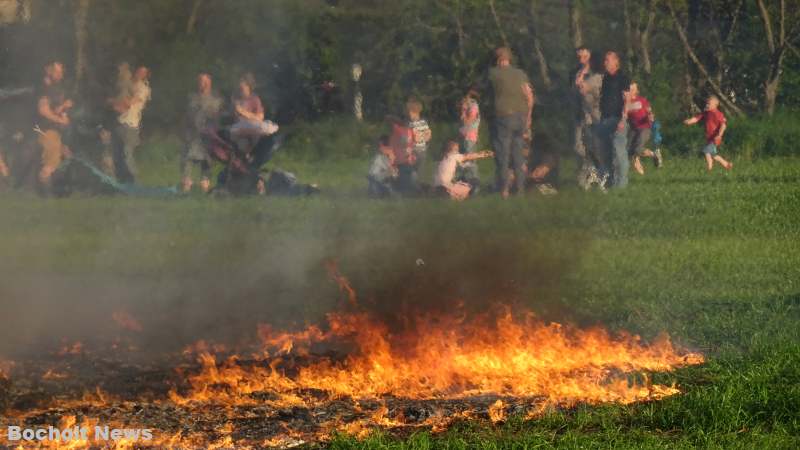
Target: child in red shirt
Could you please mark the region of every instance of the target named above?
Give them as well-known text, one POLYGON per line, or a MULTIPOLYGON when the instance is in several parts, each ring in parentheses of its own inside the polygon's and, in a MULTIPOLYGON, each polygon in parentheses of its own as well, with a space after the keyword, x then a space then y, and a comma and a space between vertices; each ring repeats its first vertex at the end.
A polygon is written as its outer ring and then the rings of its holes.
POLYGON ((705 111, 701 114, 683 121, 687 125, 693 125, 701 121, 705 124, 706 144, 702 151, 705 156, 708 171, 712 171, 714 160, 728 170, 732 169, 733 164, 721 157, 718 153, 718 148, 722 143, 722 137, 727 128, 726 118, 722 112, 718 110, 719 102, 718 97, 712 95, 708 99, 706 104, 705 111))
POLYGON ((656 167, 661 167, 663 160, 660 150, 655 152, 646 147, 651 138, 651 131, 654 120, 654 114, 648 100, 639 94, 638 85, 636 82, 632 82, 626 94, 627 98, 626 105, 626 113, 629 125, 628 144, 628 153, 632 156, 634 168, 640 175, 644 175, 644 169, 641 162, 641 158, 653 158, 655 162, 656 167))

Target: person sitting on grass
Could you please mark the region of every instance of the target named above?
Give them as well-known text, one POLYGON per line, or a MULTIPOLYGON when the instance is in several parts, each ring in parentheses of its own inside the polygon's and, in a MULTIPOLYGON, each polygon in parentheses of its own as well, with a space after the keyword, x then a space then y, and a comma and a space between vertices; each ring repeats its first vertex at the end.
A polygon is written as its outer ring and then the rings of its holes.
POLYGON ((385 135, 380 137, 377 151, 371 163, 368 174, 368 193, 370 197, 379 198, 393 197, 395 194, 394 189, 394 185, 398 175, 397 167, 395 164, 395 155, 389 143, 389 138, 385 135))
POLYGON ((469 197, 472 187, 468 183, 459 181, 454 182, 458 166, 470 161, 492 157, 494 153, 490 151, 476 152, 465 154, 459 153, 460 145, 456 140, 448 140, 444 146, 443 157, 438 166, 434 178, 434 187, 438 192, 455 200, 463 200, 469 197))
POLYGON ((719 98, 713 95, 708 98, 704 112, 694 117, 685 120, 683 124, 690 126, 702 121, 705 126, 706 144, 702 151, 705 157, 707 169, 710 172, 713 168, 714 160, 727 170, 731 170, 734 165, 718 154, 718 148, 722 143, 723 136, 727 128, 727 123, 724 114, 718 109, 719 105, 719 98))
POLYGON ((654 159, 656 167, 660 167, 662 160, 660 151, 654 152, 646 147, 651 138, 652 132, 652 127, 655 117, 649 102, 646 98, 640 95, 638 85, 635 81, 630 84, 629 90, 626 93, 627 98, 626 103, 626 113, 629 124, 628 143, 628 151, 632 158, 635 171, 641 175, 644 175, 644 169, 642 165, 641 158, 650 158, 654 159))
MULTIPOLYGON (((535 187, 538 192, 545 196, 554 195, 558 193, 556 186, 558 179, 560 160, 560 156, 554 145, 547 145, 546 141, 543 146, 541 144, 536 152, 531 152, 532 144, 532 140, 528 139, 523 150, 523 154, 526 161, 530 161, 529 166, 534 168, 529 172, 529 178, 528 183, 529 187, 535 187)), ((527 166, 526 167, 526 173, 528 173, 527 166)))

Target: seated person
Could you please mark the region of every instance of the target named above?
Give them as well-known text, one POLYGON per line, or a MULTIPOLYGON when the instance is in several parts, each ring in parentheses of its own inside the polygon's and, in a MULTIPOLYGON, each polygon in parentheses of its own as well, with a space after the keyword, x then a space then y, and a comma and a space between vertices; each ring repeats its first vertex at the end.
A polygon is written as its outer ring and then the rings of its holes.
POLYGON ((528 140, 524 149, 524 156, 527 161, 530 161, 529 166, 534 168, 529 173, 529 186, 535 187, 541 194, 548 195, 552 195, 557 194, 558 171, 560 160, 558 152, 554 150, 555 146, 549 145, 547 140, 535 152, 531 151, 531 141, 528 140))
POLYGON ((394 186, 398 176, 398 170, 395 164, 395 156, 394 151, 390 145, 389 138, 384 135, 379 139, 377 151, 370 165, 368 176, 368 193, 370 197, 379 198, 391 197, 395 195, 394 186))
POLYGON ((454 182, 458 166, 466 162, 491 157, 493 156, 493 152, 488 151, 466 154, 459 153, 460 148, 459 143, 454 140, 450 140, 445 144, 443 157, 438 166, 434 176, 434 188, 439 192, 455 200, 463 200, 469 197, 472 186, 462 181, 454 182))

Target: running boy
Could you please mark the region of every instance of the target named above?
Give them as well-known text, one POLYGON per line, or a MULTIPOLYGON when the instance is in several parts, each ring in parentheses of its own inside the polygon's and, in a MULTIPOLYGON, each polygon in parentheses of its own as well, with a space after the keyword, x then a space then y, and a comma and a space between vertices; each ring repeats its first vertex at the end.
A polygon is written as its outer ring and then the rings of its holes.
POLYGON ((652 129, 652 125, 655 119, 651 106, 648 100, 640 95, 637 82, 631 82, 629 89, 625 95, 627 96, 626 109, 626 113, 629 125, 628 144, 628 153, 632 155, 634 168, 639 175, 644 175, 644 169, 641 162, 641 158, 653 158, 657 167, 661 166, 661 160, 660 151, 658 154, 647 148, 647 145, 651 138, 652 129))
POLYGON ((706 144, 702 151, 706 160, 707 170, 710 172, 713 168, 714 161, 718 162, 723 167, 727 170, 731 170, 734 165, 718 154, 718 148, 722 143, 722 139, 727 127, 726 119, 723 113, 718 109, 719 105, 719 98, 713 95, 708 98, 704 112, 699 115, 688 119, 684 121, 685 125, 690 126, 702 121, 705 126, 706 144))
POLYGON ((421 118, 421 113, 423 109, 422 103, 418 100, 412 97, 406 104, 406 110, 409 121, 408 126, 412 131, 414 163, 415 178, 418 179, 419 175, 424 172, 427 152, 427 146, 432 137, 432 133, 427 121, 421 118))

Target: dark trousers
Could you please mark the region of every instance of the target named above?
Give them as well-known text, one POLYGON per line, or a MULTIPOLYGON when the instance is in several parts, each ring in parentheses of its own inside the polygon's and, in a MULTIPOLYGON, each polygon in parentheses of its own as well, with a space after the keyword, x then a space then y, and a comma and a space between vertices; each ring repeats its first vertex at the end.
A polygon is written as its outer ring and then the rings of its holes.
POLYGON ((522 150, 524 146, 524 136, 527 126, 527 121, 525 113, 518 113, 509 116, 497 117, 494 122, 493 143, 495 153, 496 173, 496 186, 498 191, 502 192, 510 189, 509 176, 509 166, 513 169, 518 194, 524 192, 526 176, 525 169, 525 163, 522 150))
POLYGON ((118 180, 124 183, 134 183, 137 173, 136 163, 134 157, 134 153, 140 142, 140 138, 139 129, 122 124, 117 124, 116 132, 114 135, 114 162, 118 180))

